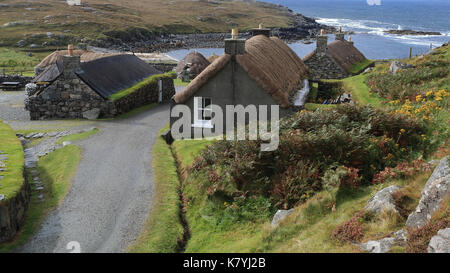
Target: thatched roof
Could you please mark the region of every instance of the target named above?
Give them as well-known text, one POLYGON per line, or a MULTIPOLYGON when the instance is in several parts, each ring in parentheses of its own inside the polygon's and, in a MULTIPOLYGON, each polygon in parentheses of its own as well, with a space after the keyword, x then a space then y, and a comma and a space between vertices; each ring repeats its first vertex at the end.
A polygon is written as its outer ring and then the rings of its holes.
POLYGON ((185 56, 185 58, 179 62, 176 68, 176 73, 181 73, 188 68, 190 69, 190 74, 191 78, 194 78, 202 72, 210 63, 203 55, 195 51, 194 51, 185 56))
MULTIPOLYGON (((247 53, 243 55, 237 55, 236 60, 250 76, 254 80, 265 90, 269 93, 280 106, 286 108, 290 106, 289 96, 296 91, 306 77, 308 70, 301 60, 291 48, 275 37, 269 38, 263 35, 257 35, 246 41, 245 48, 247 53)), ((231 55, 225 54, 216 60, 209 66, 181 92, 177 93, 174 97, 175 103, 183 103, 191 97, 210 79, 222 70, 231 59, 231 55)))
POLYGON ((106 99, 111 95, 130 87, 146 78, 156 74, 161 74, 161 72, 137 57, 130 54, 121 54, 123 55, 118 55, 106 57, 87 62, 81 63, 81 69, 75 72, 79 78, 101 96, 106 99))
MULTIPOLYGON (((335 40, 327 45, 327 54, 334 59, 336 63, 346 71, 349 72, 352 66, 366 59, 366 57, 351 43, 347 41, 335 40)), ((308 54, 303 58, 303 61, 306 62, 316 54, 316 49, 308 54)))
POLYGON ((218 58, 193 80, 190 83, 187 87, 180 92, 176 93, 176 94, 173 98, 176 103, 183 103, 191 97, 205 84, 212 78, 222 70, 231 59, 231 55, 225 54, 218 58))
POLYGON ((215 54, 212 54, 209 58, 208 56, 208 60, 211 64, 212 63, 218 58, 219 58, 219 56, 215 54))
MULTIPOLYGON (((79 56, 80 56, 81 62, 86 62, 109 56, 120 55, 120 53, 98 53, 90 51, 78 50, 74 50, 74 55, 79 56)), ((52 53, 43 59, 37 66, 37 67, 41 68, 45 68, 52 65, 56 63, 57 61, 62 59, 62 56, 68 55, 68 50, 59 50, 61 51, 56 51, 52 53)))

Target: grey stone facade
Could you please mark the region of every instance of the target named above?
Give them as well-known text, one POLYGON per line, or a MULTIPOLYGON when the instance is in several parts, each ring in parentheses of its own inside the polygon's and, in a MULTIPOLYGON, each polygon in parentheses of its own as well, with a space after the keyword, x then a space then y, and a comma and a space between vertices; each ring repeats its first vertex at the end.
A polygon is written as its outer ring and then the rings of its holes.
POLYGON ((321 79, 340 79, 348 77, 349 75, 344 69, 335 62, 333 58, 326 53, 321 54, 317 53, 309 59, 304 61, 305 65, 311 69, 311 80, 317 81, 321 79))

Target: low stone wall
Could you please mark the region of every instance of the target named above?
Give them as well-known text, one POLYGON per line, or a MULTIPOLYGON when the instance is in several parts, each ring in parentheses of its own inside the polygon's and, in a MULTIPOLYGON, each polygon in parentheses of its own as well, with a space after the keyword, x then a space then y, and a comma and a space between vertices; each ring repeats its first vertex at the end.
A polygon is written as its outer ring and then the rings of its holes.
POLYGON ((178 65, 175 63, 152 63, 152 66, 157 69, 157 70, 162 72, 165 73, 175 70, 173 69, 178 65))
MULTIPOLYGON (((126 113, 133 109, 149 104, 153 103, 157 103, 159 98, 159 88, 158 81, 156 81, 128 95, 113 102, 114 105, 115 115, 120 114, 126 113)), ((172 78, 164 77, 162 79, 162 84, 163 88, 162 93, 162 101, 169 101, 175 94, 175 89, 172 78)))
POLYGON ((5 201, 0 201, 0 243, 12 240, 17 233, 22 227, 24 223, 25 219, 25 213, 28 207, 30 199, 30 186, 26 179, 26 176, 24 175, 25 179, 24 183, 22 187, 16 196, 5 201))
MULTIPOLYGON (((110 118, 127 112, 133 109, 149 104, 158 102, 158 93, 159 89, 157 80, 126 96, 114 101, 110 100, 106 100, 101 97, 79 79, 75 78, 70 80, 64 79, 55 81, 38 95, 28 97, 25 101, 25 107, 30 113, 31 120, 60 119, 99 118, 110 118)), ((173 79, 167 76, 162 76, 163 86, 163 101, 169 101, 175 93, 175 88, 173 83, 173 79)))
POLYGON ((33 78, 32 77, 28 77, 17 75, 0 75, 0 83, 3 82, 20 82, 23 88, 27 83, 28 83, 32 81, 33 78))

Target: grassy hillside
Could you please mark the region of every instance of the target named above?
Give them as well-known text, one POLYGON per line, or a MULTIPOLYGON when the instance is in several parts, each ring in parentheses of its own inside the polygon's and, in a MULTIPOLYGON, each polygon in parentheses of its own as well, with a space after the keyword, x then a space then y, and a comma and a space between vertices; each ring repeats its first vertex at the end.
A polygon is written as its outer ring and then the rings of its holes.
POLYGON ((253 28, 263 21, 267 27, 285 27, 291 24, 293 17, 293 13, 270 4, 258 3, 251 3, 254 1, 233 1, 229 0, 211 1, 202 0, 198 1, 182 0, 132 0, 128 1, 118 0, 82 0, 83 6, 69 6, 62 1, 50 0, 22 1, 0 0, 0 45, 12 45, 25 38, 31 43, 40 44, 47 42, 50 46, 56 39, 63 40, 68 40, 73 37, 94 39, 104 37, 104 33, 133 28, 140 28, 152 31, 163 31, 177 33, 228 32, 233 26, 242 29, 253 28), (54 35, 48 36, 46 32, 50 32, 54 35))

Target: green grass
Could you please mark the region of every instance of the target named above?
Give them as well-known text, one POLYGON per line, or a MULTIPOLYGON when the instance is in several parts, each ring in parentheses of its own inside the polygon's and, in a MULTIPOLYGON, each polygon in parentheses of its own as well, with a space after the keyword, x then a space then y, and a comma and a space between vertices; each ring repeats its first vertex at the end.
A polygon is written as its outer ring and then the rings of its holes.
POLYGON ((23 52, 9 48, 0 48, 0 74, 4 69, 6 74, 22 74, 25 76, 34 76, 34 66, 40 62, 39 58, 35 56, 29 57, 23 52))
POLYGON ((173 147, 175 154, 176 154, 181 166, 180 167, 184 169, 191 165, 195 158, 207 145, 212 144, 215 140, 201 139, 195 139, 193 140, 178 140, 173 143, 173 147))
POLYGON ((85 139, 99 132, 100 130, 96 128, 93 129, 85 132, 65 136, 59 139, 56 143, 57 144, 61 144, 64 142, 69 141, 67 142, 72 142, 85 139))
POLYGON ((171 78, 173 75, 173 73, 169 72, 168 73, 156 75, 151 76, 145 79, 138 83, 137 83, 130 87, 116 93, 110 96, 109 95, 109 99, 113 101, 118 100, 127 96, 137 91, 142 88, 152 84, 156 84, 158 79, 161 78, 171 78))
POLYGON ((44 42, 59 41, 55 38, 48 38, 45 34, 49 32, 67 36, 59 44, 61 48, 65 47, 70 39, 81 37, 91 39, 106 38, 108 34, 112 35, 108 37, 122 38, 127 35, 122 32, 132 29, 143 29, 147 31, 180 33, 219 32, 227 32, 233 27, 237 27, 241 30, 248 30, 258 26, 259 22, 264 22, 267 27, 287 27, 292 25, 292 14, 287 11, 274 6, 268 6, 264 4, 233 1, 216 1, 218 2, 176 0, 172 1, 160 0, 143 1, 139 0, 124 1, 120 0, 109 0, 107 4, 102 0, 89 0, 89 6, 100 12, 95 14, 78 7, 68 7, 66 2, 37 0, 29 3, 29 7, 38 9, 33 11, 27 11, 26 19, 19 19, 24 17, 24 9, 20 2, 16 5, 12 4, 7 10, 5 16, 0 17, 0 25, 10 22, 30 20, 32 23, 0 28, 1 44, 13 46, 20 40, 27 39, 26 50, 30 50, 29 46, 33 43, 40 45, 44 42), (52 16, 49 23, 44 23, 43 18, 48 15, 52 16), (39 36, 33 36, 29 34, 44 34, 39 36), (65 17, 67 13, 71 18, 65 17), (65 14, 60 14, 63 9, 65 14), (70 32, 62 32, 66 29, 70 32))
POLYGON ((377 94, 371 93, 369 87, 365 84, 366 75, 361 74, 356 76, 350 77, 343 80, 344 89, 352 94, 352 98, 358 103, 362 105, 371 105, 375 107, 379 107, 382 105, 383 99, 378 96, 377 94))
POLYGON ((349 73, 354 75, 358 74, 362 72, 368 67, 374 63, 374 61, 366 59, 362 61, 355 64, 350 68, 349 73))
MULTIPOLYGON (((180 202, 179 193, 180 183, 177 172, 176 162, 169 145, 159 136, 153 148, 153 164, 155 191, 153 198, 151 213, 138 239, 128 248, 128 252, 147 253, 172 253, 177 250, 178 242, 183 238, 184 229, 180 222, 179 214, 180 202)), ((168 126, 160 130, 160 134, 169 128, 168 126)))
POLYGON ((174 79, 174 85, 177 86, 185 86, 189 85, 190 82, 184 82, 180 79, 176 78, 178 79, 174 79))
MULTIPOLYGON (((77 170, 78 165, 81 159, 81 148, 74 145, 68 145, 49 154, 41 158, 37 164, 37 168, 44 186, 44 191, 40 191, 32 190, 30 204, 26 214, 24 227, 13 242, 4 244, 0 244, 0 252, 8 252, 22 244, 36 231, 47 214, 59 205, 67 194, 71 186, 71 182, 77 170), (41 193, 45 196, 42 202, 38 198, 41 193)), ((27 174, 28 180, 34 178, 29 174, 27 174)))
POLYGON ((2 163, 6 163, 6 171, 0 172, 0 175, 4 177, 0 181, 0 194, 5 195, 5 199, 4 202, 13 197, 20 191, 24 182, 23 172, 25 163, 24 158, 24 154, 22 146, 19 140, 10 126, 4 123, 0 119, 0 154, 7 154, 8 159, 2 163))
POLYGON ((337 106, 338 105, 328 104, 324 104, 310 103, 306 103, 305 105, 305 109, 310 111, 314 111, 318 109, 331 109, 337 106))

